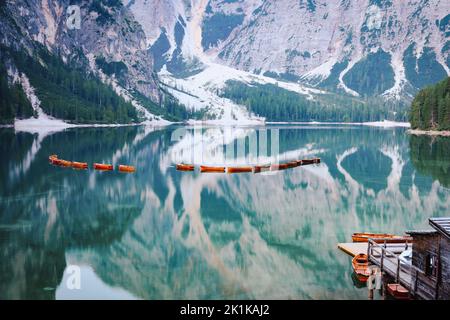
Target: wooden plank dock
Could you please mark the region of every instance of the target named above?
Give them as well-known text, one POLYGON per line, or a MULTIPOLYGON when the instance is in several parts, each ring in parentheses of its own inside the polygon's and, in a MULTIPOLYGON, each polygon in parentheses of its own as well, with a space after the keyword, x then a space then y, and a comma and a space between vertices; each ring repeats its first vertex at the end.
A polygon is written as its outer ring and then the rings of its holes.
MULTIPOLYGON (((338 243, 338 248, 352 257, 353 257, 358 254, 367 254, 368 252, 368 243, 366 242, 359 242, 353 243, 338 243)), ((386 244, 382 245, 391 252, 397 255, 398 253, 398 255, 405 250, 405 244, 399 243, 390 243, 386 244)), ((410 249, 412 245, 410 243, 410 249)))
POLYGON ((358 254, 367 254, 368 248, 368 243, 338 243, 338 248, 352 257, 356 256, 358 254))

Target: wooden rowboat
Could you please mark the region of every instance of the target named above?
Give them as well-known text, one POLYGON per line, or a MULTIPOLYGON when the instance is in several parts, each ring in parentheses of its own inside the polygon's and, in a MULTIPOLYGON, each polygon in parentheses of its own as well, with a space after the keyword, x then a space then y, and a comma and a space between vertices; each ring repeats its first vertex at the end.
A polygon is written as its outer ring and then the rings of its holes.
POLYGON ((320 158, 316 158, 312 159, 303 159, 298 161, 302 163, 299 165, 305 165, 316 164, 320 163, 320 158))
POLYGON ((368 242, 369 238, 373 240, 377 243, 403 243, 407 241, 412 241, 412 237, 403 236, 399 236, 390 234, 386 234, 380 233, 382 234, 372 233, 354 233, 352 236, 352 241, 355 242, 368 242))
POLYGON ((387 284, 387 290, 391 296, 392 296, 397 299, 404 300, 409 299, 409 291, 401 285, 400 284, 392 283, 391 284, 387 284))
POLYGON ((52 162, 52 164, 64 167, 70 167, 72 166, 72 162, 66 160, 58 159, 54 159, 52 162))
POLYGON ((263 172, 270 171, 270 165, 256 165, 255 167, 254 165, 254 171, 252 172, 256 173, 260 173, 263 172))
POLYGON ((94 163, 94 168, 95 170, 108 171, 112 171, 113 169, 113 165, 108 164, 104 164, 94 163))
POLYGON ((135 171, 135 167, 133 166, 123 165, 119 165, 118 170, 121 172, 130 173, 134 173, 135 171))
POLYGON ((218 167, 204 166, 200 166, 200 171, 204 173, 224 173, 225 171, 225 167, 218 167))
POLYGON ((286 162, 287 168, 294 168, 298 166, 297 161, 291 161, 287 163, 286 162))
POLYGON ((87 163, 79 162, 72 162, 72 167, 75 169, 86 169, 88 168, 88 164, 87 163))
POLYGON ((366 254, 357 254, 352 260, 352 266, 354 271, 357 276, 358 280, 362 282, 367 282, 368 278, 370 275, 369 265, 368 258, 366 254))
POLYGON ((194 165, 182 164, 177 164, 176 166, 176 170, 181 171, 194 171, 194 165))
POLYGON ((227 173, 231 174, 234 173, 246 173, 254 171, 252 167, 228 167, 227 169, 227 173))

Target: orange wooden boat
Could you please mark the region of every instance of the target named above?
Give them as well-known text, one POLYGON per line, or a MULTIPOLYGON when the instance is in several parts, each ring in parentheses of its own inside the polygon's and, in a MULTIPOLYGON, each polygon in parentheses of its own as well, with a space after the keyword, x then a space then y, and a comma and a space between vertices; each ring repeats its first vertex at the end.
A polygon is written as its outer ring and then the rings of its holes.
POLYGON ((312 159, 303 159, 298 161, 302 163, 299 165, 305 165, 316 164, 320 163, 320 159, 319 158, 316 158, 312 159))
POLYGON ((57 159, 57 155, 50 155, 49 158, 50 163, 51 163, 55 162, 53 161, 57 159))
POLYGON ((287 168, 294 168, 298 166, 297 161, 291 161, 287 163, 286 162, 287 168))
POLYGON ((403 243, 407 241, 412 241, 412 237, 403 236, 399 236, 390 234, 386 234, 380 233, 382 234, 372 233, 354 233, 352 236, 352 241, 355 242, 368 242, 369 237, 377 243, 403 243))
POLYGON ((228 167, 227 169, 227 173, 231 174, 234 173, 246 173, 254 171, 252 167, 228 167))
POLYGON ((256 165, 255 167, 254 165, 254 171, 252 172, 256 173, 260 173, 263 172, 270 171, 270 165, 256 165))
POLYGON ((404 300, 406 300, 410 298, 409 295, 409 291, 401 285, 400 284, 392 283, 387 285, 387 290, 391 296, 392 296, 397 299, 404 300))
POLYGON ((108 171, 112 171, 113 169, 113 165, 108 164, 104 164, 94 163, 94 165, 93 166, 95 170, 108 171))
POLYGON ((367 282, 368 278, 370 275, 368 258, 366 254, 357 254, 352 260, 352 266, 354 271, 357 276, 358 280, 362 282, 367 282))
POLYGON ((87 163, 79 162, 72 162, 72 167, 75 169, 88 169, 88 165, 87 163))
POLYGON ((180 171, 194 171, 194 165, 182 164, 177 164, 176 167, 177 170, 180 171))
POLYGON ((66 160, 58 159, 54 159, 52 163, 55 165, 61 166, 64 167, 70 167, 72 166, 72 162, 66 160))
POLYGON ((200 166, 200 171, 204 173, 224 173, 225 171, 225 167, 218 167, 204 166, 200 166))
POLYGON ((119 165, 118 169, 120 172, 133 173, 135 172, 135 167, 133 166, 123 165, 119 165))

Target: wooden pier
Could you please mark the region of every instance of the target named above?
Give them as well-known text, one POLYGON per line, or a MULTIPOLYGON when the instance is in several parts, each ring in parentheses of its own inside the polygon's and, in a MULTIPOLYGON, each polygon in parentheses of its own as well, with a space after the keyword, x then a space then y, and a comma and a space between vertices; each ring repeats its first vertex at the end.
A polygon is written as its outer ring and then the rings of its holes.
MULTIPOLYGON (((352 257, 353 257, 358 254, 367 254, 369 245, 367 242, 353 242, 351 243, 338 243, 338 248, 352 257)), ((388 243, 384 244, 380 244, 383 246, 394 254, 398 255, 405 250, 405 244, 401 243, 388 243)), ((409 248, 411 248, 411 243, 409 243, 409 248)))
POLYGON ((370 238, 367 245, 367 253, 369 261, 373 264, 379 267, 382 272, 393 278, 395 282, 400 284, 409 290, 411 289, 413 283, 412 277, 413 265, 402 265, 402 264, 399 258, 400 253, 404 251, 412 248, 412 244, 409 240, 403 243, 389 244, 381 244, 377 243, 370 238))
MULTIPOLYGON (((373 239, 369 238, 367 243, 342 243, 338 244, 338 248, 352 256, 359 254, 366 254, 368 259, 369 263, 377 267, 381 270, 384 285, 394 283, 399 284, 409 291, 409 297, 414 299, 437 300, 450 300, 450 217, 433 217, 428 220, 432 228, 431 230, 418 230, 405 232, 410 236, 410 239, 406 239, 401 243, 388 243, 390 239, 373 239), (412 250, 412 259, 411 263, 403 263, 400 259, 400 255, 404 250, 412 250)), ((373 295, 373 289, 369 288, 369 300, 373 295)))

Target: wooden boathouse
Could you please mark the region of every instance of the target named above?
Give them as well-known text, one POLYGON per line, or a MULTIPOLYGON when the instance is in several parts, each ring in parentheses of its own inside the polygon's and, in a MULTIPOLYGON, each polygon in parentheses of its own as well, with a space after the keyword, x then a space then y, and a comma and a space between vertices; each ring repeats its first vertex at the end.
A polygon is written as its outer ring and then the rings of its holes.
POLYGON ((410 298, 430 300, 450 300, 450 217, 430 218, 429 223, 432 229, 423 231, 411 231, 405 232, 412 237, 412 243, 407 241, 403 245, 405 250, 412 248, 412 261, 410 266, 401 262, 398 252, 394 252, 385 244, 377 243, 370 238, 368 242, 367 252, 369 261, 380 268, 384 275, 392 282, 400 284, 410 292, 410 298))

